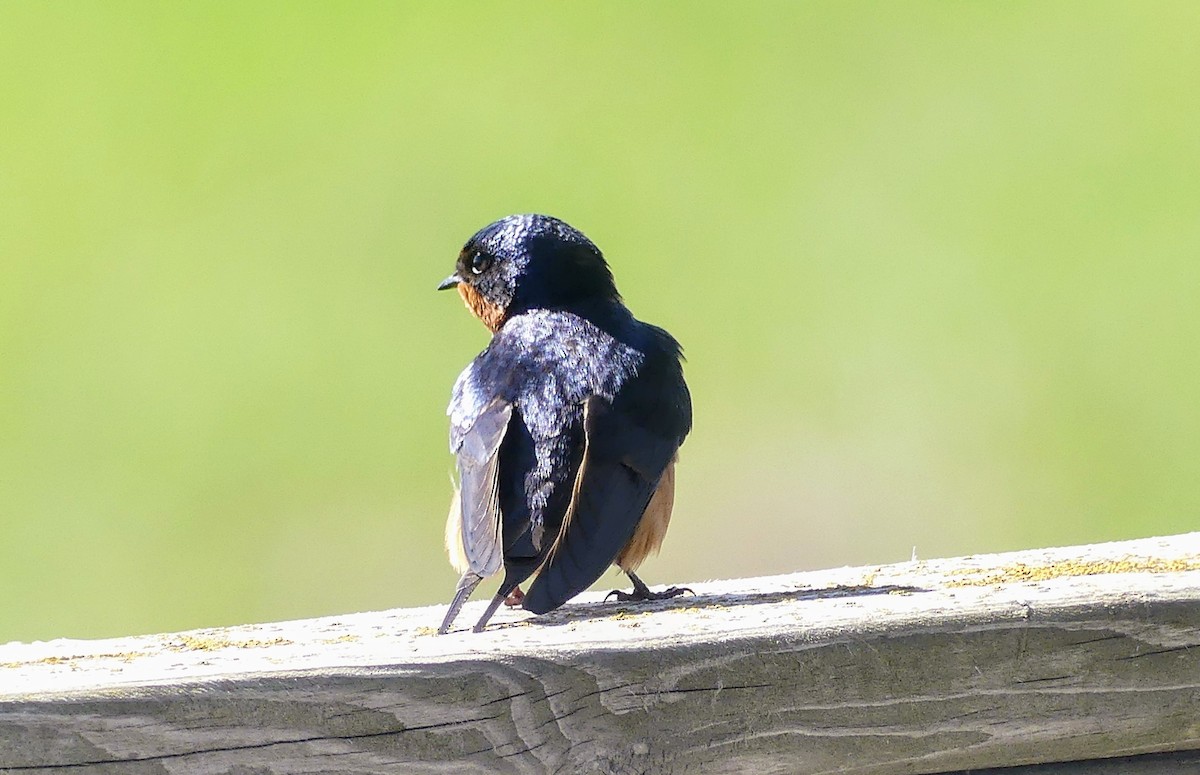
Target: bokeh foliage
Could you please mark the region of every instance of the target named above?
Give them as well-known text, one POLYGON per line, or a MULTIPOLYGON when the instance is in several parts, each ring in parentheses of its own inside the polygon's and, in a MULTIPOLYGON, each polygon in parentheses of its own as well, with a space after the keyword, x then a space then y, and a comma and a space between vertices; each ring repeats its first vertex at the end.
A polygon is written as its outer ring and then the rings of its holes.
POLYGON ((754 574, 924 557, 1195 530, 1200 499, 1200 308, 1200 45, 1200 5, 1191 2, 789 3, 21 3, 0 5, 0 640, 123 634, 446 601, 455 580, 439 549, 451 469, 443 411, 453 378, 487 338, 452 295, 432 291, 474 229, 513 211, 549 211, 579 226, 604 249, 634 314, 669 328, 686 345, 696 427, 682 454, 676 519, 662 556, 645 568, 651 583, 754 574))

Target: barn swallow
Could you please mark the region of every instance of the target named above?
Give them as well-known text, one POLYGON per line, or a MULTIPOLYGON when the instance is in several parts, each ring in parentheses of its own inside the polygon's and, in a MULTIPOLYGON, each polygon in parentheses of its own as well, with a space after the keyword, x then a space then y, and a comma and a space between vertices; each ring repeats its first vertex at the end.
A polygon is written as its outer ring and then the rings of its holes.
POLYGON ((590 586, 614 563, 632 580, 633 593, 615 592, 620 600, 665 599, 690 590, 675 588, 653 593, 634 572, 646 557, 660 549, 673 510, 676 452, 691 429, 691 398, 682 373, 680 345, 667 331, 635 319, 624 305, 602 253, 587 237, 561 220, 543 215, 511 215, 480 230, 461 248, 454 271, 437 289, 457 288, 468 309, 493 333, 489 344, 456 379, 449 408, 451 452, 456 455, 458 481, 446 526, 446 546, 452 565, 462 574, 439 633, 445 633, 480 581, 504 569, 503 583, 473 631, 481 632, 501 603, 508 601, 538 615, 553 610, 590 586), (524 596, 518 586, 537 573, 524 596))

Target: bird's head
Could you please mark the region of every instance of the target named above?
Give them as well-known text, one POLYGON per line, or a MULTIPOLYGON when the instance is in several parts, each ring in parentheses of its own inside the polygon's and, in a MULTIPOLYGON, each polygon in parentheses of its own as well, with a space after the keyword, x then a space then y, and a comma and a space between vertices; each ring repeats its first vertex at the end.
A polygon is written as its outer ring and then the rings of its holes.
POLYGON ((560 220, 543 214, 510 215, 478 231, 461 250, 454 272, 438 286, 439 290, 457 288, 467 306, 494 333, 509 316, 528 309, 561 307, 595 299, 620 301, 612 275, 599 249, 582 233, 560 220))

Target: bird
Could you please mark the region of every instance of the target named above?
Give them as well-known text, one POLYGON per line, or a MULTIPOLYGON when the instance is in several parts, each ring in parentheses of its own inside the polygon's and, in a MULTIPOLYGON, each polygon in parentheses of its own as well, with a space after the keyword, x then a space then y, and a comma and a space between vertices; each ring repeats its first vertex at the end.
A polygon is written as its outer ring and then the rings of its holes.
POLYGON ((663 600, 692 591, 678 586, 654 592, 635 573, 643 561, 661 547, 673 510, 677 453, 692 427, 692 401, 682 370, 682 347, 665 329, 637 320, 625 305, 603 254, 583 233, 559 219, 542 214, 516 214, 501 219, 477 231, 460 250, 453 273, 438 285, 439 290, 456 289, 467 307, 491 332, 491 340, 461 373, 454 384, 448 409, 451 453, 455 455, 458 480, 444 531, 451 564, 461 575, 438 634, 447 633, 465 602, 483 579, 504 571, 499 589, 473 630, 480 633, 503 602, 540 615, 555 609, 596 582, 614 564, 632 581, 633 591, 609 593, 622 601, 663 600), (532 576, 527 593, 519 589, 532 576))

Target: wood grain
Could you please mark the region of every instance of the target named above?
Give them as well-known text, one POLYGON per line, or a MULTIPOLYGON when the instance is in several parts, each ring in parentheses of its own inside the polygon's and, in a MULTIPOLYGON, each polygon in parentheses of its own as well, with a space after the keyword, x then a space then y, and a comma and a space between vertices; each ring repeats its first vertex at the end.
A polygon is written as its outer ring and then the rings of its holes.
POLYGON ((1162 539, 694 584, 695 596, 641 605, 602 602, 592 593, 544 617, 501 611, 489 632, 434 635, 443 607, 358 614, 305 621, 94 641, 0 645, 0 772, 298 774, 302 773, 596 772, 603 773, 936 773, 1059 762, 1027 773, 1144 772, 1166 758, 1134 757, 1115 770, 1111 758, 1170 751, 1175 763, 1160 771, 1188 772, 1200 747, 1200 533, 1162 539))

